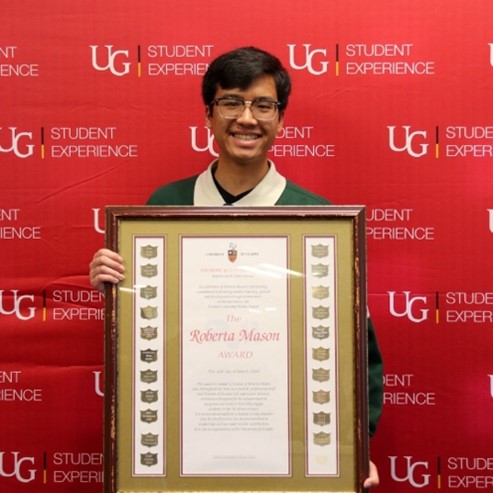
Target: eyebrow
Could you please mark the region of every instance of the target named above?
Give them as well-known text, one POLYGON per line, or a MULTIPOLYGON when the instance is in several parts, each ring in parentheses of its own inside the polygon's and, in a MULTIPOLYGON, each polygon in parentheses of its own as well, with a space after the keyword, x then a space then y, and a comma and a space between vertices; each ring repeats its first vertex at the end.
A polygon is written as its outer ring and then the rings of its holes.
MULTIPOLYGON (((216 98, 216 99, 229 98, 236 99, 244 101, 248 100, 239 95, 235 94, 230 94, 226 93, 221 96, 216 98)), ((270 96, 259 96, 257 97, 252 99, 251 101, 264 100, 273 101, 277 101, 274 97, 270 96)))

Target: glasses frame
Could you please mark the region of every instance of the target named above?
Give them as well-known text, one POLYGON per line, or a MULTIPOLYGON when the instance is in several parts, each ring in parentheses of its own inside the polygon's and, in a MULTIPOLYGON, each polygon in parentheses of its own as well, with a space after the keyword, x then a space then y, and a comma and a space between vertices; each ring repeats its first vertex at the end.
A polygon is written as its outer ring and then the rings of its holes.
POLYGON ((224 96, 226 97, 217 98, 212 101, 211 105, 217 105, 219 115, 223 118, 229 120, 233 120, 241 117, 245 110, 245 108, 249 107, 255 120, 268 121, 273 120, 280 111, 281 109, 281 102, 268 98, 261 97, 250 100, 243 100, 245 99, 229 96, 224 96), (254 115, 254 104, 260 101, 267 102, 275 104, 276 111, 272 117, 266 118, 262 117, 258 117, 254 115), (237 116, 226 116, 221 113, 220 101, 233 101, 237 102, 242 103, 243 107, 237 116), (246 104, 249 103, 249 106, 246 104))

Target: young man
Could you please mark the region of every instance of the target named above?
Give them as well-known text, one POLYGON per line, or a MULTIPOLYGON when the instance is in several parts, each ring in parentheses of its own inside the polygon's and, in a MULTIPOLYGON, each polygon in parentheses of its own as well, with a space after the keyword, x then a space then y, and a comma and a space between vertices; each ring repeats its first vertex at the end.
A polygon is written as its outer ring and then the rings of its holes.
MULTIPOLYGON (((282 128, 284 115, 291 89, 290 77, 277 58, 266 52, 252 47, 238 49, 224 54, 211 63, 202 83, 202 95, 205 106, 206 125, 212 130, 219 149, 219 157, 201 174, 162 186, 152 193, 147 205, 244 206, 301 205, 313 205, 330 204, 327 200, 301 188, 279 174, 273 162, 267 159, 268 152, 277 134, 282 128)), ((370 435, 374 434, 381 411, 383 386, 382 381, 382 362, 373 327, 369 320, 368 339, 369 357, 370 435)), ((91 285, 103 291, 105 282, 116 283, 124 279, 123 258, 108 249, 101 249, 95 254, 90 266, 91 285)), ((375 465, 370 463, 370 475, 363 484, 366 488, 380 483, 375 465)))

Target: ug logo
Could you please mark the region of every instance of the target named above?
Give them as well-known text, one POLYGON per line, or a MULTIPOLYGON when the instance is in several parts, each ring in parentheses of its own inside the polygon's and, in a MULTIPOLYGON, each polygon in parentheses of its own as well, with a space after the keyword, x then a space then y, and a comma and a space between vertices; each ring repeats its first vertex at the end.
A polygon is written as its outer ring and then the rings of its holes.
POLYGON ((5 307, 5 302, 6 294, 4 290, 0 290, 0 315, 16 315, 17 318, 21 320, 28 320, 34 317, 36 309, 33 305, 29 305, 29 302, 34 303, 34 295, 30 294, 19 295, 19 290, 11 290, 12 294, 8 297, 13 299, 12 301, 10 310, 5 307), (24 302, 24 306, 20 306, 23 304, 24 302))
POLYGON ((93 227, 96 232, 100 234, 104 234, 105 233, 104 224, 102 228, 100 225, 100 218, 99 220, 100 212, 100 208, 92 208, 93 214, 93 227))
POLYGON ((11 457, 7 462, 4 455, 7 453, 3 450, 0 454, 0 477, 11 478, 15 478, 22 483, 27 483, 32 481, 35 479, 36 471, 35 469, 28 469, 30 464, 34 467, 34 457, 21 457, 19 451, 10 452, 11 457), (7 470, 6 461, 8 465, 9 469, 7 470))
POLYGON ((419 323, 424 321, 428 318, 429 308, 418 308, 420 304, 426 306, 427 302, 427 298, 424 296, 411 296, 411 291, 403 291, 404 297, 404 308, 399 313, 396 309, 395 297, 396 293, 395 291, 388 291, 389 297, 389 310, 392 315, 397 318, 407 317, 411 321, 415 323, 419 323))
POLYGON ((98 60, 101 60, 102 56, 98 54, 99 49, 99 45, 90 45, 91 51, 91 60, 93 68, 98 71, 104 71, 109 70, 114 76, 124 76, 130 72, 131 63, 127 61, 122 61, 119 65, 123 69, 119 70, 117 68, 117 59, 123 57, 123 60, 128 60, 129 56, 129 50, 114 50, 112 45, 103 45, 106 49, 105 57, 106 65, 100 65, 98 60))
POLYGON ((311 44, 303 44, 304 50, 304 64, 300 65, 295 60, 295 56, 296 44, 288 44, 289 54, 289 63, 292 68, 296 70, 306 70, 313 75, 321 75, 327 72, 328 70, 329 61, 324 60, 327 56, 327 50, 319 48, 317 49, 311 49, 311 44), (322 60, 318 60, 318 71, 314 65, 314 56, 323 56, 322 60))
POLYGON ((397 456, 389 456, 390 462, 390 473, 393 480, 397 482, 407 482, 415 488, 422 488, 429 485, 431 474, 426 474, 422 471, 428 471, 429 467, 428 462, 422 461, 413 461, 413 456, 403 456, 405 474, 401 476, 397 472, 397 456))
POLYGON ((398 147, 395 142, 395 133, 396 126, 387 126, 389 133, 389 146, 392 151, 397 152, 406 152, 411 156, 417 158, 426 154, 428 149, 429 144, 425 143, 416 143, 427 139, 427 131, 417 131, 411 132, 411 126, 402 126, 404 135, 403 136, 404 145, 398 147))
POLYGON ((94 381, 94 388, 96 395, 103 397, 104 397, 104 392, 102 389, 102 371, 93 371, 94 381))
POLYGON ((197 132, 198 127, 194 126, 193 127, 189 127, 191 131, 191 145, 193 150, 197 152, 209 152, 213 157, 218 157, 219 155, 214 149, 214 136, 211 129, 205 127, 207 132, 205 136, 206 144, 202 147, 199 146, 198 141, 198 130, 197 132))
MULTIPOLYGON (((34 144, 27 144, 22 148, 20 143, 21 139, 27 139, 32 142, 32 132, 18 132, 17 127, 8 127, 10 131, 10 147, 6 148, 0 145, 0 152, 4 153, 8 153, 13 152, 17 157, 22 158, 26 158, 33 155, 34 144)), ((0 126, 0 132, 2 129, 0 126)))

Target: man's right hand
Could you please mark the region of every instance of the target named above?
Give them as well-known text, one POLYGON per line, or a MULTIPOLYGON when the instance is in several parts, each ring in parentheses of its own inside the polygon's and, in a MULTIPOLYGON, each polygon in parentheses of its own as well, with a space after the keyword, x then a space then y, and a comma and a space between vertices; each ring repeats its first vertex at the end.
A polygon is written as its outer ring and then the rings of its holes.
POLYGON ((89 275, 91 285, 99 290, 99 291, 104 292, 105 283, 109 282, 110 283, 116 284, 125 278, 124 273, 125 270, 122 257, 115 252, 104 248, 99 250, 95 253, 91 262, 89 265, 90 269, 89 275))

